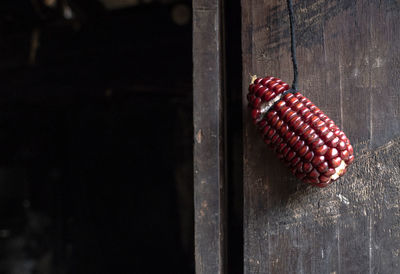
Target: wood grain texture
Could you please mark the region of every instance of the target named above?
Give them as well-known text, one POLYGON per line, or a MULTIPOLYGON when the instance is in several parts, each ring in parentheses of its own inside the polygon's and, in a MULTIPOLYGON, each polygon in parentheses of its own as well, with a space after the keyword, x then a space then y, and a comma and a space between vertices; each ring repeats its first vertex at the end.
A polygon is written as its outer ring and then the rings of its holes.
POLYGON ((224 273, 226 265, 225 244, 226 217, 225 162, 225 127, 224 88, 223 81, 224 77, 223 64, 222 1, 201 0, 193 2, 193 38, 194 86, 193 101, 194 133, 194 183, 195 217, 195 247, 196 273, 224 273))
POLYGON ((400 118, 400 24, 400 1, 362 1, 316 0, 294 1, 298 45, 297 54, 299 66, 299 90, 310 99, 341 127, 354 145, 356 159, 346 175, 326 189, 313 188, 299 182, 263 143, 249 116, 246 99, 249 75, 256 74, 260 76, 271 75, 290 83, 292 79, 290 56, 289 24, 285 1, 271 0, 242 1, 243 98, 244 123, 244 273, 397 273, 400 266, 400 118))

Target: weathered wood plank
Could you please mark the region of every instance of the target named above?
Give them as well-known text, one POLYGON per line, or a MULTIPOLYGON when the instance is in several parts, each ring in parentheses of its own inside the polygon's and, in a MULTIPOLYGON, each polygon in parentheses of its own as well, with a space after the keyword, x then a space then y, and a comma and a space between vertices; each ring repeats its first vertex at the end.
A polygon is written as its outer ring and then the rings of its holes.
POLYGON ((201 0, 193 2, 193 32, 194 92, 193 96, 194 116, 194 178, 195 212, 195 245, 196 273, 224 273, 226 264, 225 247, 226 214, 225 203, 225 165, 224 160, 225 148, 224 87, 222 21, 222 1, 201 0))
POLYGON ((295 179, 263 143, 253 126, 246 107, 247 79, 252 74, 277 76, 290 83, 292 79, 290 56, 289 26, 286 5, 286 1, 269 0, 265 1, 243 1, 242 6, 243 92, 244 124, 244 267, 245 273, 395 273, 399 267, 400 225, 399 201, 400 197, 400 142, 398 138, 400 134, 400 65, 400 27, 398 23, 400 16, 400 3, 395 1, 335 1, 320 0, 294 1, 298 44, 297 51, 299 67, 299 90, 315 103, 340 125, 355 146, 356 160, 346 176, 327 189, 315 189, 304 185, 295 179))

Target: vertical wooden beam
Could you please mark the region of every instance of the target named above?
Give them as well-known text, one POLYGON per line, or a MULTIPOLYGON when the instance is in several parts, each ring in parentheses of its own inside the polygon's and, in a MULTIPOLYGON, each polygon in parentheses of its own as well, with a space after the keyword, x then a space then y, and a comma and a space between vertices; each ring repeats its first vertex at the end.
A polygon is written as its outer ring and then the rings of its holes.
POLYGON ((195 217, 195 245, 196 273, 224 273, 226 264, 226 245, 225 241, 226 235, 226 202, 225 195, 226 191, 225 180, 225 139, 224 72, 223 26, 223 9, 221 0, 195 0, 193 4, 193 39, 194 85, 193 102, 194 136, 194 185, 195 217))

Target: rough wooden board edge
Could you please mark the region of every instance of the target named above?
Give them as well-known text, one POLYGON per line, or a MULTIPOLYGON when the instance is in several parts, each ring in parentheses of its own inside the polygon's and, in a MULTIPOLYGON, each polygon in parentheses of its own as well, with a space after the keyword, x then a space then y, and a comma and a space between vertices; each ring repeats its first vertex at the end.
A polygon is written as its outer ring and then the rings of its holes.
POLYGON ((226 197, 225 138, 224 77, 223 14, 223 1, 200 0, 202 1, 193 1, 193 56, 194 70, 193 81, 194 85, 193 98, 194 146, 194 192, 195 214, 195 255, 196 273, 225 273, 226 265, 226 197))

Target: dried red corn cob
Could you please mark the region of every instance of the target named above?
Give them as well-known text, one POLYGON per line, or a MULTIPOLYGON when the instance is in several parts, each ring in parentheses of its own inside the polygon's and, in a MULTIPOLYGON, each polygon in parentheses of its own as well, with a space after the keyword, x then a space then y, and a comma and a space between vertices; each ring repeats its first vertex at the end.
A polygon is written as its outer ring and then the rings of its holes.
POLYGON ((331 119, 327 116, 309 100, 298 92, 292 93, 293 90, 289 90, 289 85, 278 78, 272 77, 259 78, 253 77, 249 90, 248 99, 253 120, 262 134, 265 143, 270 145, 281 159, 288 165, 296 176, 306 182, 320 187, 324 187, 346 173, 346 167, 354 161, 353 149, 347 137, 334 123, 331 119))

